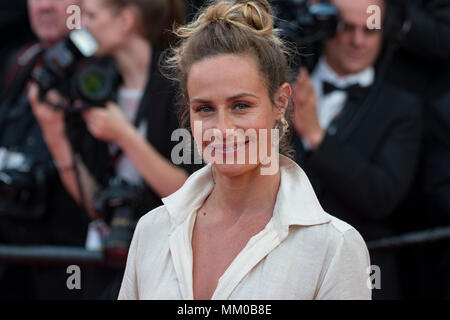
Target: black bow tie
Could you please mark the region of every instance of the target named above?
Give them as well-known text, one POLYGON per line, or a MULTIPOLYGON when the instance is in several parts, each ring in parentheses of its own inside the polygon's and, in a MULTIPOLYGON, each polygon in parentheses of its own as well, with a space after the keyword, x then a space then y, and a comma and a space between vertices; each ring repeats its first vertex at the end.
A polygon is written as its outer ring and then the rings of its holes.
POLYGON ((337 91, 342 91, 347 93, 349 98, 362 99, 367 95, 370 87, 362 87, 361 85, 357 84, 351 85, 345 88, 340 88, 331 83, 324 81, 323 84, 323 95, 326 95, 332 92, 337 91))

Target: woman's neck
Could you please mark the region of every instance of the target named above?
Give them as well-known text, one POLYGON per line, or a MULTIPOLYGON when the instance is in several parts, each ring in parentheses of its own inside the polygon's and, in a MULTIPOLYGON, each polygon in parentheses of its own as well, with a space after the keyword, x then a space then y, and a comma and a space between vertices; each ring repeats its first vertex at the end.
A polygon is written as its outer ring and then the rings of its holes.
POLYGON ((209 198, 212 204, 218 211, 219 219, 225 219, 229 221, 238 221, 240 217, 261 214, 272 214, 279 188, 281 179, 281 175, 279 171, 274 175, 261 175, 259 167, 242 176, 232 177, 223 176, 219 174, 215 174, 215 186, 213 191, 209 198))
POLYGON ((119 71, 123 79, 123 87, 129 89, 145 89, 148 77, 148 72, 151 61, 152 48, 149 42, 139 37, 134 37, 129 39, 127 45, 117 51, 114 55, 119 71))

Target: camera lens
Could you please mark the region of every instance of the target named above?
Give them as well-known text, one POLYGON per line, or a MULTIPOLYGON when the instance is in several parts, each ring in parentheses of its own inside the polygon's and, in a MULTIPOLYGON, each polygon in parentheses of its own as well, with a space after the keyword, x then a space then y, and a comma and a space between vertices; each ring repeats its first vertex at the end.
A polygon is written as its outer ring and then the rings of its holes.
POLYGON ((109 97, 111 90, 111 86, 110 81, 106 78, 107 76, 102 68, 98 68, 94 66, 89 66, 82 70, 79 74, 77 82, 77 86, 79 93, 83 100, 95 104, 101 104, 109 97))
POLYGON ((104 80, 100 74, 93 72, 86 74, 81 80, 81 88, 84 94, 91 96, 97 96, 102 90, 104 86, 104 80))

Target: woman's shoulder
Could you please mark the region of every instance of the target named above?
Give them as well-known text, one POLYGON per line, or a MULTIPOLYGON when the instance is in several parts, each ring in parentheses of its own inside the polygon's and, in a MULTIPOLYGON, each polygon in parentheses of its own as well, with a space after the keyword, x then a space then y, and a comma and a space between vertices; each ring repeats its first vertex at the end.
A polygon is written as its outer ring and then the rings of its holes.
POLYGON ((349 224, 335 217, 329 215, 329 221, 324 223, 305 227, 295 228, 295 234, 291 246, 298 248, 301 241, 304 251, 299 253, 292 258, 298 265, 303 267, 311 273, 317 281, 316 286, 315 299, 370 299, 371 295, 370 289, 367 286, 368 272, 370 264, 370 257, 365 242, 357 230, 349 224), (306 266, 303 260, 308 261, 306 266))
POLYGON ((162 251, 167 250, 170 227, 170 222, 168 214, 164 206, 157 207, 143 216, 139 220, 133 235, 133 239, 129 250, 139 257, 138 260, 141 264, 146 259, 155 255, 162 251))
POLYGON ((327 213, 325 213, 328 218, 328 222, 310 226, 306 228, 298 228, 298 237, 304 239, 305 235, 304 233, 302 237, 300 233, 307 232, 306 237, 310 243, 308 244, 312 248, 322 248, 328 259, 332 259, 336 253, 343 250, 348 254, 353 255, 353 254, 360 255, 364 257, 368 257, 368 252, 366 244, 360 233, 350 224, 338 218, 327 213))
POLYGON ((326 227, 327 236, 333 243, 342 245, 345 242, 350 242, 357 246, 366 249, 366 245, 364 240, 360 233, 359 233, 357 229, 348 223, 332 215, 328 214, 330 220, 326 227))
POLYGON ((146 239, 153 238, 157 239, 161 238, 164 234, 167 236, 170 230, 170 220, 169 215, 164 205, 163 205, 152 210, 140 218, 137 224, 135 233, 140 235, 145 234, 146 239))
POLYGON ((331 233, 338 237, 343 237, 350 234, 357 234, 362 240, 362 238, 356 228, 351 225, 348 223, 332 215, 329 215, 330 219, 329 227, 331 233))
POLYGON ((165 224, 170 225, 169 217, 168 212, 164 205, 162 205, 150 211, 144 215, 139 219, 138 225, 140 225, 144 228, 149 228, 153 226, 154 225, 158 225, 165 224))
POLYGON ((326 260, 330 263, 333 261, 339 265, 348 267, 355 271, 358 266, 365 272, 367 267, 370 265, 370 255, 365 241, 357 229, 348 223, 336 217, 329 215, 330 221, 324 226, 324 230, 322 240, 325 240, 327 249, 326 260))

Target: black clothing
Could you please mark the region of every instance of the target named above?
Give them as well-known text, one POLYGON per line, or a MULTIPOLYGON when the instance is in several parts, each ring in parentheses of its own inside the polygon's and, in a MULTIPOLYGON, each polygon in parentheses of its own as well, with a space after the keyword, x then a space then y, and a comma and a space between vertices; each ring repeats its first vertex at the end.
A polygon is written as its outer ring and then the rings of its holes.
POLYGON ((378 95, 369 100, 367 113, 361 118, 357 117, 363 110, 362 101, 348 100, 341 116, 332 122, 322 143, 316 151, 306 153, 298 136, 294 139, 297 152, 297 160, 311 179, 316 192, 325 210, 351 224, 357 228, 366 240, 373 240, 393 233, 388 219, 390 215, 406 194, 413 177, 418 152, 421 133, 420 105, 417 98, 390 85, 383 85, 378 95))
MULTIPOLYGON (((27 46, 13 61, 11 65, 6 90, 0 101, 0 112, 2 116, 0 130, 0 147, 3 156, 0 165, 2 171, 12 173, 35 182, 29 184, 31 189, 29 194, 23 191, 25 187, 18 178, 13 180, 14 191, 21 190, 21 198, 7 198, 3 192, 0 201, 0 242, 4 245, 45 245, 68 246, 84 246, 89 221, 86 213, 80 208, 66 191, 60 180, 52 158, 43 138, 39 125, 33 114, 26 95, 27 84, 33 68, 38 62, 39 50, 32 51, 37 46, 27 46), (23 196, 29 196, 38 198, 26 204, 23 196)), ((0 297, 10 299, 33 299, 46 298, 61 299, 80 298, 80 292, 69 292, 65 284, 66 279, 65 268, 60 267, 48 268, 25 266, 3 265, 0 274, 0 297)), ((6 186, 2 184, 2 189, 6 186)))
MULTIPOLYGON (((9 155, 2 159, 6 162, 1 164, 4 170, 8 158, 13 154, 24 156, 26 164, 31 166, 33 174, 33 169, 37 167, 42 169, 42 173, 45 177, 46 198, 44 198, 46 210, 37 210, 35 205, 27 207, 25 211, 12 214, 13 210, 3 210, 0 219, 4 219, 0 225, 2 232, 0 238, 11 244, 42 244, 83 245, 87 224, 86 214, 78 207, 65 190, 60 180, 52 158, 47 148, 38 123, 34 117, 26 95, 27 80, 22 83, 22 88, 16 91, 17 79, 23 75, 19 73, 12 77, 6 93, 2 98, 0 112, 3 116, 0 129, 0 147, 9 155), (46 230, 37 235, 40 223, 45 224, 46 230), (19 92, 18 96, 12 97, 8 95, 14 91, 19 92), (9 223, 18 224, 16 228, 12 228, 9 223), (43 216, 31 215, 36 211, 43 216)), ((15 62, 26 55, 33 46, 31 46, 22 52, 15 62)), ((18 164, 6 167, 16 170, 25 170, 21 167, 15 168, 18 164)), ((37 59, 29 58, 30 63, 37 63, 37 59)), ((27 69, 23 66, 22 70, 27 69)))
MULTIPOLYGON (((409 19, 411 22, 411 29, 401 40, 400 45, 389 66, 389 71, 385 78, 385 80, 396 85, 423 97, 436 84, 436 80, 440 77, 445 69, 443 66, 447 66, 450 60, 450 0, 409 0, 407 1, 398 1, 406 4, 409 19)), ((395 15, 395 10, 389 12, 393 21, 401 19, 395 15)))
POLYGON ((0 2, 0 83, 0 95, 4 88, 4 84, 3 81, 11 63, 8 57, 11 57, 12 52, 23 46, 23 44, 31 41, 36 41, 35 37, 32 33, 29 23, 27 5, 27 0, 17 0, 15 1, 4 1, 0 2), (10 31, 14 29, 14 33, 10 31))
MULTIPOLYGON (((297 160, 309 177, 320 202, 326 211, 352 225, 358 230, 366 241, 393 235, 395 231, 391 215, 406 195, 414 176, 419 151, 421 132, 421 123, 420 102, 416 97, 389 84, 382 84, 378 92, 371 91, 365 99, 348 99, 340 116, 331 123, 322 142, 315 152, 306 152, 299 137, 295 135, 294 142, 297 153, 297 160)), ((381 267, 382 290, 373 290, 373 298, 394 299, 399 297, 395 258, 389 253, 370 252, 372 264, 381 267)))
MULTIPOLYGON (((413 186, 406 200, 395 213, 396 227, 399 233, 421 230, 433 227, 450 225, 450 207, 448 202, 450 198, 450 149, 449 145, 450 129, 450 120, 448 92, 450 91, 450 70, 448 66, 450 61, 450 0, 409 0, 404 2, 407 6, 407 15, 411 21, 411 29, 402 40, 399 48, 390 64, 386 81, 421 96, 425 103, 423 107, 424 133, 418 170, 413 186)), ((450 280, 448 276, 448 267, 450 263, 450 252, 448 252, 448 240, 429 244, 425 244, 394 251, 399 254, 401 262, 402 293, 404 298, 450 298, 450 280)), ((391 14, 394 20, 397 16, 391 14)))
MULTIPOLYGON (((428 99, 424 107, 424 116, 425 128, 421 158, 419 170, 413 189, 408 198, 408 202, 404 204, 398 214, 398 219, 403 221, 406 216, 409 222, 406 226, 399 223, 398 228, 407 231, 421 230, 450 225, 450 93, 450 68, 435 83, 434 88, 430 90, 428 99)), ((450 279, 448 271, 450 264, 450 240, 445 240, 405 248, 400 251, 402 270, 406 270, 401 274, 403 285, 403 293, 406 298, 446 299, 450 298, 450 279), (411 281, 414 277, 415 281, 411 281)))

